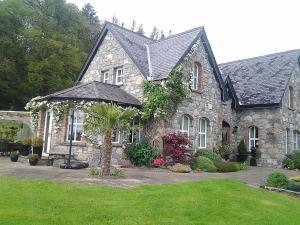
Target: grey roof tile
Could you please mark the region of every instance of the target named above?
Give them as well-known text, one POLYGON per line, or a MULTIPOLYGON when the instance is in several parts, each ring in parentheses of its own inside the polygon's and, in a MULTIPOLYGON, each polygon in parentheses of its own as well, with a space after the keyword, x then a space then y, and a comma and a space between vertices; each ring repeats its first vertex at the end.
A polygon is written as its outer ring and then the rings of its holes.
POLYGON ((300 49, 288 51, 252 58, 219 64, 222 76, 224 81, 228 76, 232 84, 240 105, 246 106, 255 105, 280 104, 283 95, 285 91, 286 87, 298 61, 300 53, 300 49))
POLYGON ((141 104, 138 99, 124 91, 120 86, 109 84, 104 83, 96 81, 94 81, 87 83, 78 85, 55 93, 47 96, 44 98, 51 100, 61 100, 61 99, 81 101, 81 100, 90 101, 97 101, 112 102, 122 104, 127 104, 135 106, 139 106, 141 104))

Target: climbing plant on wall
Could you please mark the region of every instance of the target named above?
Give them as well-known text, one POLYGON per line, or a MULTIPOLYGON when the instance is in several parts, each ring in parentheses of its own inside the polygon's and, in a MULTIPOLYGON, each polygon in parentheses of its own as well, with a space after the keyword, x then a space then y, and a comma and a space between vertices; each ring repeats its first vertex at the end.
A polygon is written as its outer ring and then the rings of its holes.
POLYGON ((142 112, 142 119, 145 121, 149 120, 151 117, 159 119, 160 118, 166 118, 167 115, 180 104, 183 100, 187 98, 189 91, 188 85, 183 80, 183 75, 180 69, 174 69, 170 74, 168 78, 164 80, 158 81, 144 81, 142 85, 143 99, 143 106, 141 110, 142 112))

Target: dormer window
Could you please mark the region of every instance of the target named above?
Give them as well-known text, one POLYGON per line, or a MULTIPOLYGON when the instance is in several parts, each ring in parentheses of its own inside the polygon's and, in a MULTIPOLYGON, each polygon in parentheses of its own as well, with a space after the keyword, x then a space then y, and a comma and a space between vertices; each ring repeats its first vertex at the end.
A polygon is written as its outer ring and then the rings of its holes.
POLYGON ((191 87, 192 90, 200 90, 200 86, 201 74, 202 67, 200 63, 196 62, 195 61, 193 68, 192 84, 191 87))
POLYGON ((288 99, 288 107, 291 109, 295 108, 294 107, 294 98, 293 87, 291 86, 289 86, 288 99))
POLYGON ((116 70, 115 68, 115 73, 116 85, 120 85, 123 84, 123 68, 117 68, 116 70))
POLYGON ((102 72, 103 79, 103 83, 108 83, 109 81, 109 72, 107 71, 103 71, 105 72, 102 72))

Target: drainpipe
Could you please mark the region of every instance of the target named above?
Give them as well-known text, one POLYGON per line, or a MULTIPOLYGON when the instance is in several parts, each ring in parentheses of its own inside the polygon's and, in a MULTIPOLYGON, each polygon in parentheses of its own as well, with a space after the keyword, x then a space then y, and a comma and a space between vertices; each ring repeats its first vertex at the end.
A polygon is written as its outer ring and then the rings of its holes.
POLYGON ((145 44, 146 49, 147 53, 147 57, 149 70, 149 77, 148 75, 147 80, 153 80, 152 71, 151 60, 150 56, 150 52, 149 45, 145 44))

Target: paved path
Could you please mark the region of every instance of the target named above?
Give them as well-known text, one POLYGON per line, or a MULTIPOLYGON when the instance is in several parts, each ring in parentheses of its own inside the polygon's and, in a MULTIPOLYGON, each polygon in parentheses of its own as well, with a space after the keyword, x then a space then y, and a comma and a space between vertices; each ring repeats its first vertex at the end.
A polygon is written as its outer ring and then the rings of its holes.
POLYGON ((263 167, 251 167, 246 171, 242 171, 231 173, 191 173, 187 174, 173 173, 164 169, 141 169, 137 168, 129 169, 124 169, 125 173, 125 178, 106 178, 92 177, 88 175, 88 169, 76 170, 69 170, 48 166, 29 166, 28 164, 20 163, 12 163, 8 157, 0 157, 0 176, 10 176, 22 179, 46 179, 64 182, 80 183, 85 184, 101 184, 119 187, 123 187, 128 188, 143 184, 158 184, 190 181, 194 180, 215 179, 225 179, 223 178, 237 179, 245 182, 251 185, 258 186, 264 184, 267 176, 274 171, 282 172, 289 176, 300 176, 300 171, 293 171, 263 167))

